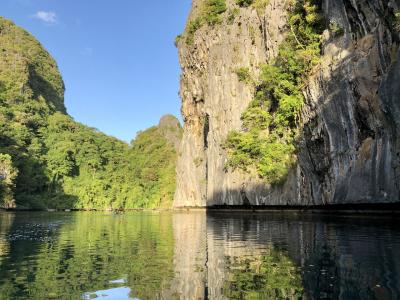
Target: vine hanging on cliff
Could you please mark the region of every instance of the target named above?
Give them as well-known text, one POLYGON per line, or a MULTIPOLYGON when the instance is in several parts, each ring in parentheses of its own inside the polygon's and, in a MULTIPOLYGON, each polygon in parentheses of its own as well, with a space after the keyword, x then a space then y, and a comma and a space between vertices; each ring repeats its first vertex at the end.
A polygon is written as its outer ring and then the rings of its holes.
POLYGON ((225 144, 228 154, 227 166, 234 169, 238 168, 250 172, 254 171, 269 184, 278 184, 284 181, 290 169, 296 163, 296 139, 299 133, 299 115, 304 102, 304 97, 302 93, 308 74, 317 64, 321 55, 321 38, 325 25, 321 12, 321 1, 313 0, 291 0, 288 6, 288 31, 285 41, 280 45, 278 55, 274 61, 261 67, 261 74, 257 84, 254 98, 242 116, 243 125, 242 132, 235 131, 230 133, 225 144))

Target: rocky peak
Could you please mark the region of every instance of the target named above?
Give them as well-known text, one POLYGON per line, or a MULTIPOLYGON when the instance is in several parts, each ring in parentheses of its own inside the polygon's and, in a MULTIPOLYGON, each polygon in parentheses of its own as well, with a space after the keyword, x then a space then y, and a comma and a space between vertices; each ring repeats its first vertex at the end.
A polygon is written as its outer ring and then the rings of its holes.
POLYGON ((178 150, 179 146, 182 136, 182 129, 181 125, 179 121, 175 116, 168 114, 163 116, 162 116, 159 122, 158 128, 159 130, 166 139, 173 144, 176 150, 178 150))
POLYGON ((159 125, 157 125, 161 128, 181 128, 180 122, 179 121, 175 116, 168 114, 163 116, 160 118, 159 125))

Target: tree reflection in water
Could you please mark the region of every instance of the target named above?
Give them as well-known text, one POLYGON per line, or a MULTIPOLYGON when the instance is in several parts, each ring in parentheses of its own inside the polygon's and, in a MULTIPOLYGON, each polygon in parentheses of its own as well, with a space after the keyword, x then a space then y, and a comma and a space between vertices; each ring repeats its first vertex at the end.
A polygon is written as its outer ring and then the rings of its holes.
POLYGON ((132 287, 130 296, 145 299, 152 299, 162 290, 167 288, 173 276, 173 245, 172 218, 171 214, 137 214, 120 216, 108 215, 101 213, 76 213, 68 215, 64 214, 39 214, 17 216, 8 238, 10 242, 10 250, 0 266, 0 299, 81 299, 84 292, 92 292, 118 286, 118 280, 125 278, 121 285, 132 287))
POLYGON ((305 294, 299 269, 296 266, 283 252, 270 247, 266 252, 261 255, 238 257, 226 257, 227 280, 224 285, 224 295, 231 299, 299 299, 304 298, 305 294))

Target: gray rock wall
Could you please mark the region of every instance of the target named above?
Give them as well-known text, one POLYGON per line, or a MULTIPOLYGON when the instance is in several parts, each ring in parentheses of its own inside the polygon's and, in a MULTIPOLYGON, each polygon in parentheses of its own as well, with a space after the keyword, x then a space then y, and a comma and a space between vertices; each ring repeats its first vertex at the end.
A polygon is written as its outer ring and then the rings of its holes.
POLYGON ((300 177, 304 181, 300 184, 299 203, 303 203, 302 199, 310 199, 312 204, 343 203, 372 203, 395 202, 400 200, 399 187, 398 158, 399 150, 398 143, 399 131, 395 124, 398 117, 393 114, 398 108, 400 94, 395 92, 399 85, 392 80, 400 71, 397 60, 399 34, 394 30, 392 18, 398 7, 394 1, 374 1, 324 1, 324 11, 329 21, 334 21, 346 31, 342 37, 324 36, 324 54, 321 64, 311 78, 306 93, 307 104, 303 111, 303 136, 301 140, 299 159, 300 177))
MULTIPOLYGON (((240 116, 251 100, 254 91, 251 86, 239 81, 234 71, 237 67, 248 67, 254 77, 258 75, 259 66, 274 58, 287 30, 285 0, 271 0, 264 12, 258 12, 252 8, 241 8, 232 23, 228 21, 229 14, 236 7, 233 0, 227 0, 228 11, 223 14, 223 23, 212 27, 204 26, 195 33, 193 46, 180 41, 178 47, 183 72, 181 82, 182 113, 185 122, 183 139, 180 146, 177 170, 177 187, 174 206, 253 205, 316 205, 340 203, 379 203, 399 201, 400 191, 399 182, 399 96, 399 76, 398 50, 399 32, 395 29, 394 14, 400 7, 400 1, 365 0, 361 1, 341 0, 335 1, 323 0, 323 9, 327 22, 336 22, 344 31, 343 35, 334 37, 329 31, 324 32, 323 53, 320 65, 314 70, 305 89, 306 103, 302 113, 303 132, 299 141, 298 164, 290 173, 286 182, 281 187, 269 187, 255 176, 239 171, 225 170, 226 153, 222 146, 229 132, 241 128, 240 116)), ((189 22, 198 15, 202 1, 194 0, 189 22)))

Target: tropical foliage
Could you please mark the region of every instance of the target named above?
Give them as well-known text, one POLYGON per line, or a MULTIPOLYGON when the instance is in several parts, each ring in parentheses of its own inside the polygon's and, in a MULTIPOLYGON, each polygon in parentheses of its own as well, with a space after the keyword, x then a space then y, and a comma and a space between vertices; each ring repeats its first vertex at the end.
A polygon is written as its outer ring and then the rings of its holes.
POLYGON ((236 4, 242 7, 247 7, 251 5, 254 1, 255 0, 236 0, 236 4))
POLYGON ((236 4, 241 7, 252 7, 256 10, 259 15, 262 15, 265 9, 269 3, 269 0, 236 0, 236 4))
POLYGON ((227 10, 226 1, 224 0, 206 0, 203 9, 203 17, 205 21, 206 21, 208 25, 213 25, 221 23, 222 20, 220 15, 226 11, 227 10))
MULTIPOLYGON (((64 94, 64 85, 55 61, 30 34, 1 17, 0 22, 0 184, 1 191, 0 207, 12 207, 16 205, 21 208, 73 208, 98 209, 152 207, 171 205, 175 181, 175 173, 174 168, 176 156, 174 145, 168 141, 165 129, 155 127, 141 133, 132 146, 76 122, 66 114, 63 100, 64 94)), ((174 134, 178 135, 181 129, 178 124, 174 134)))
POLYGON ((251 73, 250 72, 249 68, 243 67, 241 67, 234 70, 234 71, 238 78, 240 82, 243 82, 249 84, 253 82, 251 73))

